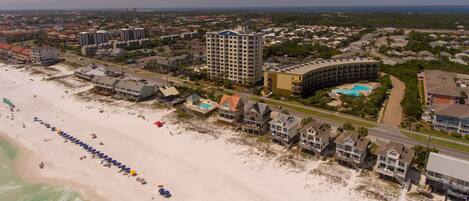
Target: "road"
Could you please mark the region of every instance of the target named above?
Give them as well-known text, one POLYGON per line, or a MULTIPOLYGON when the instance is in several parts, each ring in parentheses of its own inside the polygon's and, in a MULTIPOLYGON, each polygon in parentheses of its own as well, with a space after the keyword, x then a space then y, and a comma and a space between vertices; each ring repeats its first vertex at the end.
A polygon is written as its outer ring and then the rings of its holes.
MULTIPOLYGON (((247 99, 251 98, 262 99, 275 103, 311 111, 321 114, 323 116, 334 116, 343 119, 347 119, 365 124, 375 126, 368 129, 370 134, 368 135, 387 140, 391 140, 399 143, 411 145, 427 145, 424 143, 413 140, 402 134, 397 126, 393 126, 378 124, 375 122, 367 120, 351 115, 330 111, 323 109, 302 105, 272 99, 249 94, 242 92, 240 94, 247 99)), ((190 86, 195 84, 195 82, 184 80, 174 77, 146 71, 139 69, 132 68, 116 64, 89 58, 77 59, 81 57, 70 53, 66 53, 65 56, 68 61, 79 64, 86 65, 93 63, 98 63, 106 65, 114 69, 123 71, 128 75, 138 77, 142 79, 145 79, 151 82, 164 83, 168 81, 177 85, 190 86)), ((297 115, 304 118, 313 117, 319 121, 335 126, 342 126, 343 122, 336 121, 316 115, 309 114, 284 107, 289 113, 297 115)), ((438 148, 441 153, 464 159, 469 160, 469 153, 450 149, 439 145, 431 144, 433 146, 438 148)), ((449 139, 437 137, 432 137, 432 138, 468 146, 469 144, 467 143, 449 139)), ((412 132, 412 134, 428 137, 428 135, 416 132, 412 132)), ((222 89, 228 92, 235 93, 240 93, 236 91, 227 89, 222 89)), ((200 84, 201 87, 215 87, 207 84, 200 84)))
POLYGON ((400 104, 404 96, 405 88, 406 88, 404 83, 397 78, 391 75, 390 78, 392 83, 393 89, 392 87, 391 91, 387 105, 385 109, 384 116, 382 120, 382 123, 387 125, 398 126, 400 125, 402 116, 402 109, 401 104, 400 104))

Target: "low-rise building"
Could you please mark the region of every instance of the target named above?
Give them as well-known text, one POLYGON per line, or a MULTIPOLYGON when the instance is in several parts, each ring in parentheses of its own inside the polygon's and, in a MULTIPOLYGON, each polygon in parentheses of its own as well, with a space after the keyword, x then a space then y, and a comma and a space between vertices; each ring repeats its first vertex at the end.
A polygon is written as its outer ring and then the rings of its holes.
POLYGON ((247 101, 249 102, 245 105, 244 112, 244 119, 243 130, 248 133, 251 134, 261 135, 268 131, 269 127, 269 122, 271 119, 271 112, 270 108, 267 103, 263 103, 252 101, 247 101))
POLYGON ((218 120, 224 122, 232 124, 236 124, 243 121, 242 120, 244 111, 244 103, 240 96, 237 94, 231 96, 229 95, 224 94, 221 99, 219 105, 218 116, 218 120))
POLYGON ((300 118, 295 116, 281 113, 279 115, 269 122, 270 128, 270 132, 272 136, 272 139, 280 142, 284 144, 290 144, 296 139, 298 139, 298 133, 300 128, 301 120, 300 118))
POLYGON ((303 127, 300 131, 300 139, 299 146, 303 149, 314 152, 314 153, 319 154, 323 153, 323 152, 329 145, 332 141, 335 135, 332 133, 332 129, 330 127, 320 123, 314 121, 303 127))
POLYGON ((94 76, 92 79, 92 83, 94 83, 96 87, 103 89, 109 90, 113 92, 116 85, 119 81, 119 79, 107 76, 94 76))
POLYGON ((458 133, 462 135, 469 135, 469 105, 451 104, 447 104, 445 105, 438 105, 434 110, 434 114, 432 120, 432 128, 448 132, 458 133))
POLYGON ((426 168, 426 183, 430 186, 433 191, 445 194, 447 198, 466 201, 469 200, 469 176, 468 172, 469 168, 469 161, 462 160, 441 154, 431 152, 429 156, 426 168))
POLYGON ((156 89, 154 85, 151 85, 147 83, 134 80, 121 80, 115 85, 115 89, 114 89, 116 93, 120 94, 129 99, 139 101, 137 100, 142 100, 151 96, 155 94, 156 89))
POLYGON ((392 141, 384 145, 379 146, 376 152, 377 158, 377 164, 376 169, 379 174, 389 177, 394 178, 398 181, 402 183, 406 181, 407 171, 411 164, 413 160, 414 152, 411 148, 407 147, 402 144, 393 142, 392 141))
POLYGON ((459 104, 466 104, 467 98, 464 94, 469 94, 469 75, 446 72, 438 70, 425 70, 423 76, 424 74, 424 91, 426 99, 426 104, 429 105, 459 104))
POLYGON ((363 167, 365 159, 368 152, 368 147, 370 144, 370 140, 364 136, 354 132, 349 131, 345 131, 338 136, 335 141, 336 145, 336 155, 339 160, 347 163, 355 167, 363 167))
POLYGON ((272 68, 264 72, 264 91, 286 96, 303 96, 311 94, 315 90, 344 83, 366 80, 372 80, 378 78, 379 68, 379 62, 373 59, 361 58, 354 59, 339 59, 315 61, 309 63, 277 68, 272 68))

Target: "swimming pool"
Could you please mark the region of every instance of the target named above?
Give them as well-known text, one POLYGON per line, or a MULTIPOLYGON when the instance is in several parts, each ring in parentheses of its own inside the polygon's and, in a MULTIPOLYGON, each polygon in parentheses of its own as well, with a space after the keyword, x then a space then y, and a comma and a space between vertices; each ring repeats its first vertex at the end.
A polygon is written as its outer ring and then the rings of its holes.
POLYGON ((210 104, 206 103, 202 103, 198 105, 199 107, 203 109, 210 110, 213 106, 210 104))
POLYGON ((347 95, 354 96, 360 96, 362 91, 370 91, 371 89, 371 87, 363 85, 355 85, 350 89, 336 89, 332 91, 335 93, 347 95))

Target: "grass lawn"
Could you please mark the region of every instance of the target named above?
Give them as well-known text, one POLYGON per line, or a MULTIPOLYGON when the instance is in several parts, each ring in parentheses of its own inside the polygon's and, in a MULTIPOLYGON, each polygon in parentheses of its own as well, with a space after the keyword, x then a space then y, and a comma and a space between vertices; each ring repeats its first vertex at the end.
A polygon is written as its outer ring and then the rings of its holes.
MULTIPOLYGON (((264 102, 270 105, 280 106, 284 109, 290 109, 295 111, 320 117, 329 120, 342 123, 349 123, 353 125, 367 127, 374 127, 377 125, 373 122, 368 122, 365 120, 361 121, 352 119, 351 118, 341 117, 337 115, 331 114, 324 112, 317 111, 306 109, 302 107, 276 102, 269 100, 265 100, 264 98, 264 102)), ((250 99, 255 100, 253 101, 258 101, 262 100, 258 97, 251 97, 250 99)))
MULTIPOLYGON (((437 145, 451 149, 464 152, 468 152, 469 154, 469 146, 466 146, 450 142, 436 139, 434 138, 431 139, 431 144, 433 145, 437 145)), ((410 138, 420 142, 422 142, 426 144, 428 140, 428 136, 422 136, 413 134, 409 132, 401 132, 410 138)))
POLYGON ((423 134, 435 136, 443 138, 452 140, 457 141, 468 143, 469 143, 469 138, 468 138, 460 137, 462 138, 455 137, 449 134, 441 132, 441 131, 436 130, 432 130, 426 127, 423 127, 419 132, 423 134))

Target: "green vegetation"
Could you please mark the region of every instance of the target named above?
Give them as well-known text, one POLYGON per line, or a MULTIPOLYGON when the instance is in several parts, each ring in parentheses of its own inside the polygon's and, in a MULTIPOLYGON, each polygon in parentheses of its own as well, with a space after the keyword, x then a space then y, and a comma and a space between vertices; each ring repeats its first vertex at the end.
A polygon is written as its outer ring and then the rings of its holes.
MULTIPOLYGON (((329 114, 329 111, 319 111, 311 109, 304 108, 301 103, 294 102, 290 104, 285 103, 287 102, 281 101, 283 102, 274 101, 267 99, 263 99, 265 103, 269 104, 270 105, 279 106, 283 108, 288 108, 295 111, 317 116, 325 119, 337 122, 343 122, 365 127, 372 127, 376 126, 375 122, 359 119, 354 119, 353 117, 339 116, 335 115, 337 114, 329 114)), ((261 100, 261 98, 252 96, 251 97, 250 99, 257 101, 261 100)))
POLYGON ((411 28, 431 28, 454 29, 457 24, 469 27, 469 15, 462 13, 383 13, 378 14, 370 12, 356 12, 354 13, 276 13, 272 14, 272 22, 278 26, 282 26, 291 24, 296 25, 314 25, 347 26, 374 27, 388 27, 411 28))
POLYGON ((402 126, 406 128, 410 128, 413 130, 417 130, 420 128, 416 122, 420 119, 422 112, 422 106, 421 95, 419 95, 419 90, 420 92, 417 76, 418 73, 423 70, 439 70, 458 73, 464 73, 468 74, 469 70, 468 66, 454 63, 446 60, 432 61, 430 62, 418 60, 413 60, 402 64, 398 64, 393 66, 387 65, 382 65, 381 68, 385 73, 390 74, 396 77, 400 80, 404 82, 406 86, 404 97, 401 103, 405 117, 402 126))
POLYGON ((317 44, 312 45, 310 44, 302 44, 297 41, 287 41, 282 43, 273 45, 265 50, 265 57, 278 56, 282 56, 287 55, 290 57, 299 57, 304 58, 309 56, 313 56, 313 58, 321 58, 328 59, 335 55, 341 52, 336 49, 321 45, 317 44))
MULTIPOLYGON (((443 147, 447 147, 447 148, 455 150, 469 153, 469 146, 467 146, 444 140, 441 140, 433 138, 431 140, 431 145, 437 145, 443 147)), ((410 138, 416 141, 423 143, 427 143, 428 141, 428 136, 417 135, 410 132, 409 131, 401 130, 401 132, 410 138)))
POLYGON ((447 52, 453 54, 461 52, 455 49, 437 46, 437 47, 432 48, 429 43, 436 40, 431 37, 430 37, 428 33, 415 32, 411 32, 409 35, 409 43, 403 48, 406 50, 410 50, 416 52, 427 50, 435 54, 439 54, 442 52, 447 52))
POLYGON ((414 161, 420 169, 424 169, 429 156, 430 152, 434 152, 438 153, 439 151, 438 149, 434 148, 429 148, 418 145, 413 147, 414 153, 414 161))
POLYGON ((310 98, 305 99, 301 99, 298 101, 304 104, 327 109, 332 110, 336 110, 336 108, 328 105, 327 104, 333 100, 330 96, 329 98, 328 92, 332 89, 327 88, 325 89, 321 89, 316 91, 313 96, 308 97, 310 98))

